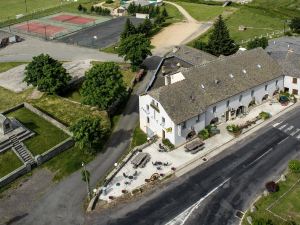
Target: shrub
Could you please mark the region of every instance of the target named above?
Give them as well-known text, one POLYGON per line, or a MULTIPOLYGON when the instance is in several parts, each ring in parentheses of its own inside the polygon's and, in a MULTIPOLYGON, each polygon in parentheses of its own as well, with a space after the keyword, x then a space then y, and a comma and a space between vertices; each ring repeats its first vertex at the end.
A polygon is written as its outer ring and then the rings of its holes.
POLYGON ((232 124, 230 125, 229 125, 226 127, 229 132, 235 133, 239 133, 241 130, 241 129, 238 125, 232 124))
POLYGON ((105 3, 110 4, 114 3, 113 2, 113 0, 106 0, 105 3))
POLYGON ((263 112, 259 113, 259 117, 264 120, 269 119, 271 117, 270 113, 262 111, 263 112))
POLYGON ((298 160, 291 160, 288 165, 290 171, 294 173, 300 173, 300 161, 298 160))
POLYGON ((170 141, 169 139, 164 139, 163 138, 162 143, 166 146, 171 150, 173 150, 175 147, 170 141))
POLYGON ((205 128, 206 129, 201 130, 198 134, 199 138, 202 138, 200 139, 204 140, 208 139, 210 135, 209 134, 209 130, 205 128))
POLYGON ((266 188, 268 192, 273 193, 278 191, 279 189, 279 188, 278 184, 273 181, 269 181, 271 182, 267 182, 265 185, 266 188))

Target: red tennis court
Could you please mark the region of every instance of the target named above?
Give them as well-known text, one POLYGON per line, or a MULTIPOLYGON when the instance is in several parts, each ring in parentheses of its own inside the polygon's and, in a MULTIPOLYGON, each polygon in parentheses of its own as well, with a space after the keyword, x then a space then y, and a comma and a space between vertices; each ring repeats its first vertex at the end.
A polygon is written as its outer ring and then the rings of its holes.
POLYGON ((27 23, 17 26, 14 28, 19 29, 25 31, 27 31, 35 33, 44 35, 45 33, 47 36, 51 36, 55 35, 60 32, 66 30, 64 27, 55 26, 41 23, 34 22, 30 22, 30 23, 27 24, 27 23))
POLYGON ((65 22, 75 24, 86 24, 92 22, 96 21, 95 20, 95 19, 79 16, 70 15, 66 14, 62 14, 64 15, 60 15, 52 17, 51 20, 53 20, 61 22, 65 22))

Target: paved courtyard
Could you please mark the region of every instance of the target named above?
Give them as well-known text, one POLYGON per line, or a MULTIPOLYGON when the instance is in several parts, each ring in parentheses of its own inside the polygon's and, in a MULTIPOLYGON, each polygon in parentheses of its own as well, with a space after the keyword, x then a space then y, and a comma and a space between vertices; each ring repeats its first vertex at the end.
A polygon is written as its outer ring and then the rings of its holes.
MULTIPOLYGON (((5 72, 1 73, 0 74, 0 86, 17 93, 21 92, 30 87, 24 82, 23 81, 25 68, 27 64, 24 64, 11 69, 5 72)), ((85 71, 92 67, 91 66, 90 60, 77 60, 75 61, 63 63, 63 66, 72 77, 73 81, 85 75, 85 71)))
MULTIPOLYGON (((282 106, 279 102, 268 101, 255 107, 246 115, 240 118, 223 123, 217 127, 221 130, 220 134, 214 136, 204 141, 205 145, 205 149, 195 154, 188 153, 184 151, 184 145, 170 152, 158 152, 160 140, 143 149, 143 152, 150 153, 151 159, 144 168, 140 168, 134 169, 131 160, 120 170, 116 176, 107 187, 105 193, 101 194, 99 199, 105 200, 109 202, 109 196, 117 197, 122 195, 122 190, 131 191, 145 184, 145 179, 150 179, 151 176, 156 173, 165 175, 172 173, 172 167, 175 167, 176 169, 184 167, 188 164, 198 159, 200 159, 217 148, 234 139, 234 136, 226 130, 227 125, 232 124, 243 124, 247 121, 256 118, 260 112, 264 111, 269 113, 273 116, 277 114, 293 104, 291 103, 287 106, 282 106), (157 161, 170 164, 169 166, 156 166, 152 165, 157 161), (125 178, 124 174, 129 177, 134 179, 125 178)), ((259 124, 263 123, 263 120, 259 120, 256 124, 246 129, 243 132, 253 128, 259 124)))

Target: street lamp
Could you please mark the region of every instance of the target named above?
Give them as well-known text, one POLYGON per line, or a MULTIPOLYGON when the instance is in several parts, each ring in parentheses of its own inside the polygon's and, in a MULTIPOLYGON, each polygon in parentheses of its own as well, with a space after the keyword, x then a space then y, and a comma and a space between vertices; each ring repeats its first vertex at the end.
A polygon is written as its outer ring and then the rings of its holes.
POLYGON ((84 162, 82 162, 82 166, 84 171, 85 179, 87 186, 87 190, 89 201, 91 198, 90 188, 89 179, 87 175, 87 172, 86 167, 84 162))
POLYGON ((95 45, 95 41, 96 41, 98 37, 96 35, 94 36, 93 37, 93 47, 95 45))

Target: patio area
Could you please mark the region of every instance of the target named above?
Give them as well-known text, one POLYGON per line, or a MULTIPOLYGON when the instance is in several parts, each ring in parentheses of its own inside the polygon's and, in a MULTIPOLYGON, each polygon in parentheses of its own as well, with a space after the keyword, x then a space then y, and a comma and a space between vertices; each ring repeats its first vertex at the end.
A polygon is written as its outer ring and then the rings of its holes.
MULTIPOLYGON (((143 153, 148 153, 151 158, 144 168, 133 168, 132 159, 121 169, 101 194, 99 198, 107 201, 111 201, 111 198, 115 198, 120 196, 125 192, 130 192, 146 183, 145 179, 149 179, 155 174, 161 178, 173 172, 172 168, 178 169, 183 167, 196 159, 201 159, 214 150, 235 138, 233 134, 229 133, 226 128, 230 124, 241 125, 258 116, 260 112, 264 111, 269 113, 273 116, 277 114, 292 105, 294 104, 290 102, 287 106, 283 106, 279 103, 270 100, 258 106, 254 107, 245 115, 218 125, 218 129, 220 129, 220 133, 204 141, 205 145, 204 149, 194 154, 185 151, 185 145, 179 147, 172 151, 166 152, 160 152, 159 144, 161 144, 161 139, 142 150, 143 153), (156 162, 163 165, 152 165, 156 162), (164 163, 169 165, 165 166, 164 167, 164 163)), ((243 130, 243 133, 252 128, 264 122, 262 119, 257 121, 257 123, 243 130)))

